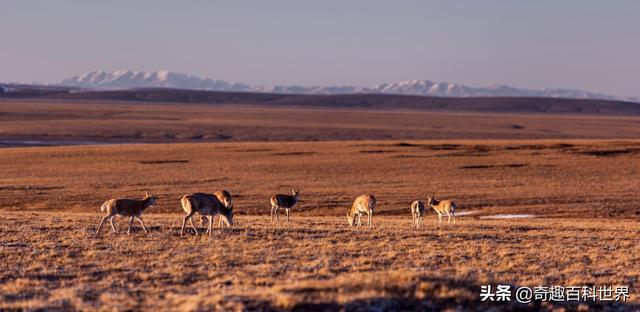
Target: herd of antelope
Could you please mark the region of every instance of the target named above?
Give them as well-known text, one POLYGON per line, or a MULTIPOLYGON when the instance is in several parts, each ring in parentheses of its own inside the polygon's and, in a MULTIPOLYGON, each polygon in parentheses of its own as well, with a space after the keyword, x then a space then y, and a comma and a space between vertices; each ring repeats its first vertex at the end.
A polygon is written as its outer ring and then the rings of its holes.
MULTIPOLYGON (((180 233, 182 237, 188 220, 196 235, 200 235, 193 221, 194 214, 201 215, 203 224, 208 223, 208 228, 205 234, 212 235, 213 218, 219 214, 218 228, 224 224, 229 227, 233 224, 233 206, 231 194, 225 189, 212 194, 202 193, 195 193, 182 196, 180 200, 183 210, 186 214, 182 220, 180 233)), ((108 213, 101 220, 96 230, 96 235, 99 234, 104 222, 108 220, 114 233, 118 233, 113 220, 116 215, 130 217, 127 235, 131 232, 134 219, 139 221, 145 233, 148 233, 141 216, 143 212, 156 203, 159 197, 146 193, 143 199, 110 199, 102 204, 101 211, 108 213)), ((428 206, 434 210, 438 217, 438 222, 442 223, 442 216, 446 214, 450 224, 452 216, 455 225, 455 218, 456 204, 450 200, 436 200, 435 195, 427 197, 426 204, 419 200, 414 201, 410 207, 413 219, 412 228, 419 228, 428 206)), ((362 226, 362 215, 367 214, 367 225, 371 227, 373 214, 376 207, 376 198, 370 194, 364 194, 357 197, 347 213, 347 219, 349 226, 362 226)), ((271 223, 275 215, 276 222, 279 221, 278 209, 285 209, 286 222, 289 222, 290 211, 299 200, 300 196, 299 190, 292 189, 292 195, 278 194, 274 195, 270 198, 271 208, 271 223)))

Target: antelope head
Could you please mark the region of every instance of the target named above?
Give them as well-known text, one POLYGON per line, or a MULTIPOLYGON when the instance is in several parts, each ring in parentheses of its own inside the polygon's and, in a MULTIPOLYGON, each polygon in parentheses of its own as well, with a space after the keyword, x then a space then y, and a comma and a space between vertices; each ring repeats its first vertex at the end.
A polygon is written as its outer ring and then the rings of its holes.
POLYGON ((229 227, 232 226, 233 226, 233 218, 234 214, 233 213, 233 209, 227 209, 220 215, 224 216, 225 222, 229 227))
POLYGON ((300 191, 299 190, 299 189, 296 190, 292 188, 291 190, 293 195, 296 199, 299 198, 300 191))
POLYGON ((147 203, 148 201, 148 207, 155 205, 155 204, 158 199, 158 197, 152 194, 151 194, 147 191, 146 190, 144 199, 147 203))
POLYGON ((347 218, 349 226, 354 226, 354 216, 352 214, 348 213, 347 214, 347 218))
POLYGON ((432 196, 427 195, 427 205, 429 206, 435 204, 435 194, 432 196))

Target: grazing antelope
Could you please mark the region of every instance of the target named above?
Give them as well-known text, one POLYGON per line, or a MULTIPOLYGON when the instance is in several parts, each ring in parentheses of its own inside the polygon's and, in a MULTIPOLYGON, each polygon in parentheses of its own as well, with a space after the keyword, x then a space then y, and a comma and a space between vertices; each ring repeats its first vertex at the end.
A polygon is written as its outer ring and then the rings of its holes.
POLYGON ((210 237, 212 234, 212 229, 213 217, 217 214, 226 219, 225 223, 229 226, 233 225, 233 211, 225 206, 218 198, 218 197, 212 194, 200 193, 191 194, 182 196, 181 200, 182 208, 188 214, 184 217, 180 233, 181 237, 183 235, 187 220, 189 220, 191 225, 195 232, 196 236, 199 235, 198 231, 193 222, 193 215, 197 213, 208 218, 209 222, 209 226, 205 234, 208 233, 210 237))
POLYGON ((289 222, 289 213, 291 208, 298 202, 300 195, 299 189, 297 190, 292 189, 292 195, 288 195, 278 194, 272 196, 270 200, 271 204, 271 222, 273 222, 273 216, 275 215, 277 223, 279 220, 278 213, 278 209, 282 208, 285 209, 286 215, 286 221, 289 222))
POLYGON ((411 211, 413 219, 413 227, 417 229, 418 228, 420 227, 420 223, 421 223, 426 209, 424 203, 419 200, 415 200, 411 205, 411 211))
POLYGON ((103 217, 96 231, 96 237, 100 232, 101 228, 106 220, 109 219, 113 232, 117 233, 113 220, 116 215, 131 216, 127 233, 130 234, 131 229, 134 218, 136 218, 140 222, 145 233, 147 233, 147 230, 141 217, 142 213, 148 208, 154 205, 158 198, 158 197, 152 195, 145 191, 145 196, 142 200, 134 199, 111 199, 104 202, 101 207, 102 212, 107 212, 107 216, 103 217))
POLYGON ((457 207, 453 201, 449 200, 443 200, 439 201, 435 199, 435 193, 434 196, 428 196, 427 203, 428 201, 428 205, 434 209, 438 216, 439 223, 443 222, 442 221, 442 215, 445 214, 448 216, 448 223, 450 223, 452 215, 455 225, 455 211, 457 207))
POLYGON ((361 216, 366 213, 368 216, 368 226, 371 227, 372 225, 371 219, 376 206, 376 198, 372 195, 368 194, 364 194, 357 197, 354 202, 350 210, 347 215, 349 226, 361 226, 361 216))
MULTIPOLYGON (((224 190, 220 190, 213 193, 213 195, 217 197, 217 198, 226 208, 230 210, 233 209, 232 198, 231 194, 228 191, 224 190)), ((220 215, 218 225, 218 227, 221 227, 224 222, 228 227, 230 225, 222 215, 220 215)), ((202 216, 201 223, 205 227, 209 219, 206 216, 202 216)))

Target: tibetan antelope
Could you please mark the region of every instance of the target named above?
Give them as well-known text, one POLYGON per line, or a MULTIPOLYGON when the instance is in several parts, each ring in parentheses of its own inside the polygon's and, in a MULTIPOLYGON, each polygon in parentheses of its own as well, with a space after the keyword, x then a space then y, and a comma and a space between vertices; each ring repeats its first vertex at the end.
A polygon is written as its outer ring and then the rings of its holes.
POLYGON ((451 217, 453 216, 454 223, 455 225, 455 213, 457 206, 453 201, 449 200, 439 200, 441 201, 436 200, 435 196, 428 196, 427 203, 428 201, 428 205, 434 209, 438 216, 439 223, 443 222, 442 221, 442 215, 445 214, 448 216, 448 223, 452 222, 451 221, 451 217))
POLYGON ((411 205, 411 211, 413 219, 413 227, 417 229, 418 228, 419 228, 423 218, 426 208, 423 202, 419 200, 415 200, 411 205))
POLYGON ((291 208, 298 202, 300 195, 299 189, 297 190, 292 189, 292 195, 277 194, 272 196, 270 200, 271 204, 271 222, 273 222, 273 216, 275 215, 277 223, 279 220, 278 213, 278 209, 282 208, 285 209, 286 217, 286 221, 289 222, 289 213, 291 208))
POLYGON ((376 198, 372 195, 368 194, 364 194, 357 197, 354 202, 350 210, 347 214, 347 219, 350 226, 361 226, 361 216, 366 213, 368 216, 368 226, 371 227, 372 225, 371 219, 376 206, 376 198))
POLYGON ((127 234, 130 234, 131 229, 134 218, 136 218, 140 223, 145 233, 147 233, 147 230, 141 217, 142 213, 148 208, 154 205, 158 198, 146 192, 144 198, 140 200, 138 199, 112 199, 108 200, 102 204, 101 209, 102 212, 107 212, 107 216, 103 217, 96 231, 96 236, 99 235, 101 228, 106 220, 109 220, 114 233, 117 233, 113 220, 116 215, 129 216, 130 218, 127 234))
POLYGON ((181 199, 182 208, 187 215, 184 217, 180 233, 181 237, 183 235, 187 220, 189 220, 191 225, 195 232, 196 236, 199 235, 198 231, 193 222, 193 215, 197 213, 208 218, 209 223, 208 228, 205 234, 212 235, 212 229, 213 217, 218 214, 225 219, 225 223, 229 226, 233 225, 233 210, 229 208, 219 200, 217 196, 213 194, 199 193, 193 193, 195 194, 184 195, 181 199))
MULTIPOLYGON (((232 198, 231 194, 228 191, 224 190, 220 190, 213 193, 214 196, 229 210, 233 209, 232 198)), ((218 225, 218 227, 221 227, 224 222, 228 227, 230 225, 222 215, 220 215, 218 225)), ((203 215, 202 217, 201 224, 206 227, 208 221, 208 217, 203 215)))

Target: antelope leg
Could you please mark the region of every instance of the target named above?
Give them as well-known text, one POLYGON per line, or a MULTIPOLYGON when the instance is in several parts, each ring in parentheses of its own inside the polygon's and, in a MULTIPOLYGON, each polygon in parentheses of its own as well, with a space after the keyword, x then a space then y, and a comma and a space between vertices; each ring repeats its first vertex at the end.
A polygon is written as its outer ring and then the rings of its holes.
POLYGON ((127 234, 130 234, 132 225, 134 219, 133 215, 130 219, 129 226, 127 232, 127 234))
POLYGON ((103 217, 96 231, 96 235, 97 237, 100 232, 101 228, 102 227, 104 222, 110 217, 110 215, 106 215, 108 216, 103 217))
POLYGON ((140 223, 145 233, 149 233, 148 232, 141 217, 136 217, 140 223))
POLYGON ((192 215, 189 219, 190 223, 192 227, 195 232, 196 236, 200 235, 199 234, 197 229, 194 224, 193 220, 193 216, 192 215))
POLYGON ((181 226, 180 236, 184 236, 183 235, 185 228, 187 220, 193 215, 191 214, 187 214, 183 219, 182 228, 181 226))
POLYGON ((116 215, 112 215, 110 219, 110 222, 113 232, 117 234, 117 229, 116 229, 114 224, 113 219, 115 216, 116 215))

